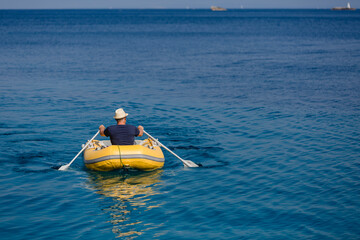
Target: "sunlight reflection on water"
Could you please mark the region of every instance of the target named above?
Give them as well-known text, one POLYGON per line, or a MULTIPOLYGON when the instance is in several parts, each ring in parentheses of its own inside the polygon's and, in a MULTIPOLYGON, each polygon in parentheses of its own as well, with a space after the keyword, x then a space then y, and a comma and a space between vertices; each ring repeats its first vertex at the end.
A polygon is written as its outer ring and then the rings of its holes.
POLYGON ((155 170, 157 171, 145 172, 129 172, 124 174, 124 172, 108 173, 88 171, 89 178, 87 184, 88 188, 92 189, 98 194, 102 195, 104 198, 102 210, 108 214, 110 218, 109 222, 113 225, 113 233, 118 237, 127 237, 127 239, 133 239, 147 231, 155 229, 160 226, 154 226, 150 223, 140 221, 133 216, 160 206, 162 204, 152 200, 152 196, 159 194, 156 190, 155 186, 161 183, 161 177, 164 170, 155 170))

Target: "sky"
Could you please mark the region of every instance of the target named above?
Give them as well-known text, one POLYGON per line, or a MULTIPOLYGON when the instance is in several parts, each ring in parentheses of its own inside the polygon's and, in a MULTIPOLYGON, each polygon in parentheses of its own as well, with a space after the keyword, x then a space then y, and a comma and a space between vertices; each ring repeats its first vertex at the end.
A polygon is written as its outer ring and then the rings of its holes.
POLYGON ((281 0, 0 0, 0 9, 59 9, 100 8, 105 9, 112 8, 116 9, 149 8, 208 8, 211 6, 219 6, 227 8, 241 8, 241 7, 250 9, 253 8, 311 8, 315 9, 320 8, 331 8, 337 6, 346 6, 347 2, 350 2, 352 7, 360 8, 360 0, 281 0))

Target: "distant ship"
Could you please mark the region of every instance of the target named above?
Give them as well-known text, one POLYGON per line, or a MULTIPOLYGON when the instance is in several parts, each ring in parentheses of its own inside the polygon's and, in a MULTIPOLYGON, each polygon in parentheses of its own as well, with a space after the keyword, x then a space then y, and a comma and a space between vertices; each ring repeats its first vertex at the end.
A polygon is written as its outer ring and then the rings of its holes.
POLYGON ((349 4, 348 2, 346 7, 335 7, 331 9, 334 10, 354 10, 352 11, 356 10, 356 8, 352 8, 350 5, 350 2, 349 4))
POLYGON ((211 6, 211 10, 214 11, 227 11, 227 9, 225 8, 223 8, 215 6, 211 6))

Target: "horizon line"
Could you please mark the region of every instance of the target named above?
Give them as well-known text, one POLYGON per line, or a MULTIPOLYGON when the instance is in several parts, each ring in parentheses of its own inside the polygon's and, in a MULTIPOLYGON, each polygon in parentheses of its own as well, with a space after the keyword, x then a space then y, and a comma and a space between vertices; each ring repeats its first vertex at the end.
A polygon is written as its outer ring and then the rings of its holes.
MULTIPOLYGON (((211 8, 160 8, 162 7, 156 8, 110 8, 112 7, 106 8, 93 8, 89 7, 91 8, 0 8, 0 10, 208 10, 212 11, 211 8)), ((330 10, 334 7, 326 8, 294 8, 288 7, 290 8, 226 8, 226 10, 330 10)), ((227 11, 222 11, 225 12, 227 11)))

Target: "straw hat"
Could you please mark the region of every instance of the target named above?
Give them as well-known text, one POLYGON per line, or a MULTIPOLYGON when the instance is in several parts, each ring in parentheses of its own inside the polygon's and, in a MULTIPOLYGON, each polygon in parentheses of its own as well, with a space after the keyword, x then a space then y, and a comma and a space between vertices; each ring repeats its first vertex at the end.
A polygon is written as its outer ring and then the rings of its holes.
POLYGON ((115 115, 114 118, 117 119, 121 119, 129 115, 128 114, 127 112, 126 114, 122 108, 120 108, 115 111, 115 115))

